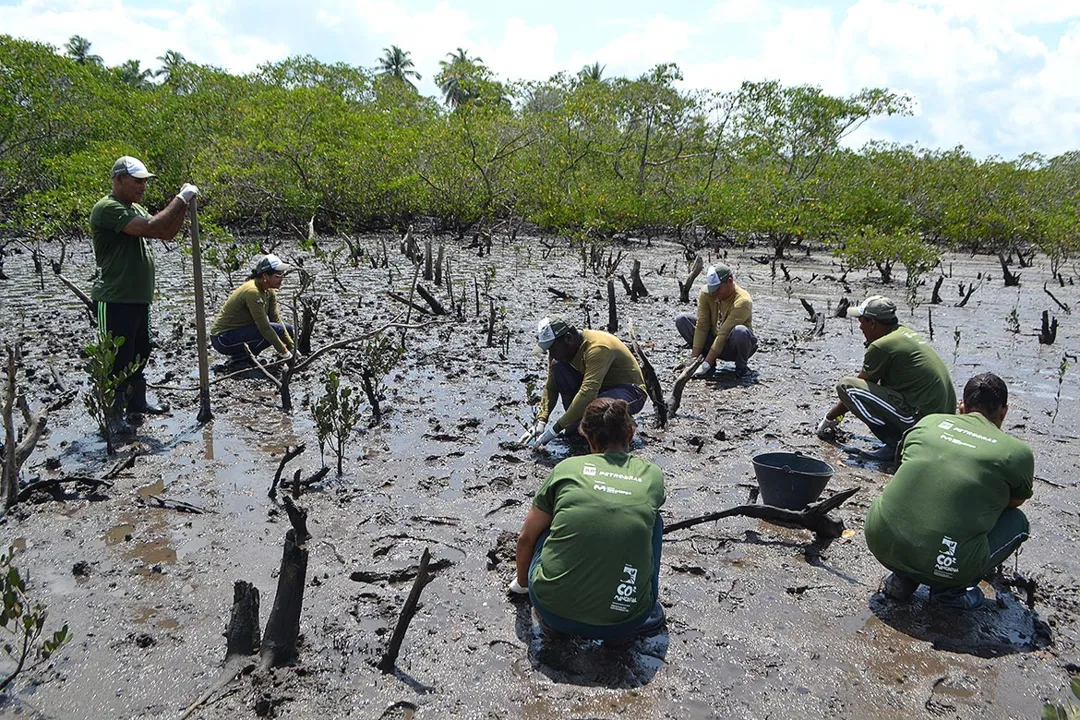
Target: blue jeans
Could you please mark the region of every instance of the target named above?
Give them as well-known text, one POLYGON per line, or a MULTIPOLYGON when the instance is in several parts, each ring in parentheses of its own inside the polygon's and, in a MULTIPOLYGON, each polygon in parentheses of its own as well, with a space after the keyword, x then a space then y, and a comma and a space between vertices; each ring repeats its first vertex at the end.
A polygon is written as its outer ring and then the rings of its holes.
MULTIPOLYGON (((256 355, 272 345, 262 335, 257 326, 253 324, 244 327, 226 331, 211 338, 211 343, 215 350, 225 355, 232 357, 237 356, 246 357, 245 344, 249 346, 252 353, 256 355)), ((280 338, 286 330, 290 337, 295 337, 292 325, 270 322, 271 326, 280 338)))
MULTIPOLYGON (((748 359, 756 353, 758 345, 756 337, 750 329, 743 325, 733 327, 729 334, 725 345, 718 358, 725 361, 734 362, 737 368, 742 368, 746 367, 748 359)), ((696 329, 697 313, 680 313, 675 320, 676 328, 688 346, 692 347, 696 329)), ((716 333, 710 330, 707 337, 702 353, 707 355, 716 339, 716 333)))
MULTIPOLYGON (((594 640, 616 640, 632 634, 648 621, 651 613, 645 613, 642 617, 629 622, 606 626, 600 626, 583 623, 553 614, 543 608, 538 601, 533 592, 531 580, 540 561, 542 548, 550 533, 546 529, 537 539, 529 571, 530 584, 529 593, 533 607, 545 625, 558 632, 594 640)), ((659 578, 663 533, 663 519, 658 512, 654 525, 652 542, 654 570, 652 578, 652 586, 655 603, 659 603, 659 578)))
MULTIPOLYGON (((553 360, 549 371, 552 375, 553 384, 561 399, 564 410, 568 408, 579 391, 585 376, 569 363, 553 360)), ((622 384, 602 387, 596 397, 620 399, 628 402, 630 415, 638 413, 643 408, 646 397, 636 385, 630 384, 622 384)), ((568 430, 576 430, 576 424, 571 428, 564 428, 568 430)))

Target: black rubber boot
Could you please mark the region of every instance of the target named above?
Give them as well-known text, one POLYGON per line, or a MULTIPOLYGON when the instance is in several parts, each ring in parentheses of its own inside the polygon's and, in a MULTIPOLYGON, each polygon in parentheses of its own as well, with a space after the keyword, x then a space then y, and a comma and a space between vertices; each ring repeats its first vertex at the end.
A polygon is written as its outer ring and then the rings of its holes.
POLYGON ((112 413, 112 417, 109 423, 110 433, 114 439, 119 438, 129 438, 135 436, 135 430, 133 426, 125 420, 125 413, 131 393, 131 388, 128 383, 124 383, 116 388, 113 404, 112 413))
POLYGON ((128 413, 161 415, 167 413, 169 409, 168 405, 159 405, 147 399, 147 390, 145 378, 144 377, 133 378, 130 382, 131 392, 128 404, 128 413))

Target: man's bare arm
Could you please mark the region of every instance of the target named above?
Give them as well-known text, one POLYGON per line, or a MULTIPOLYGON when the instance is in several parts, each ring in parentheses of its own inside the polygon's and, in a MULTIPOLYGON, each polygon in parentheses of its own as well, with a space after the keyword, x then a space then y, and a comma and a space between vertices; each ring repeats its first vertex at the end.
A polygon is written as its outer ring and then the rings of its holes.
POLYGON ((135 217, 124 226, 123 232, 128 235, 166 240, 171 239, 178 233, 183 224, 187 208, 187 204, 178 196, 173 198, 169 205, 150 219, 135 217))

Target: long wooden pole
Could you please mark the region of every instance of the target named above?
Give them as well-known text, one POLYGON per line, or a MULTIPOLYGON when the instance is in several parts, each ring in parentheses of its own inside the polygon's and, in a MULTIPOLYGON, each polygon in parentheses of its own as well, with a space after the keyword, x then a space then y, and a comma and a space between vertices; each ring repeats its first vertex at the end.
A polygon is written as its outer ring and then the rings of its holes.
POLYGON ((191 198, 188 209, 192 246, 192 254, 195 300, 196 306, 195 311, 200 388, 200 407, 197 419, 199 423, 205 423, 213 419, 210 402, 208 355, 207 350, 206 321, 201 258, 201 247, 197 205, 197 196, 191 198))

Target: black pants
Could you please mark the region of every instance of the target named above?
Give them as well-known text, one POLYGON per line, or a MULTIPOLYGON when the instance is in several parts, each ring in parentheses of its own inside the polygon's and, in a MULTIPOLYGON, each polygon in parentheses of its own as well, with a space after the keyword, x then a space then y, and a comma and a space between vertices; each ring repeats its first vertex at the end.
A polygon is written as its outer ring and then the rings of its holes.
POLYGON ((138 363, 138 370, 128 379, 128 383, 143 383, 143 370, 151 352, 149 304, 108 303, 97 301, 99 332, 103 335, 110 331, 115 338, 124 338, 124 342, 118 349, 112 372, 114 376, 134 360, 138 363))

